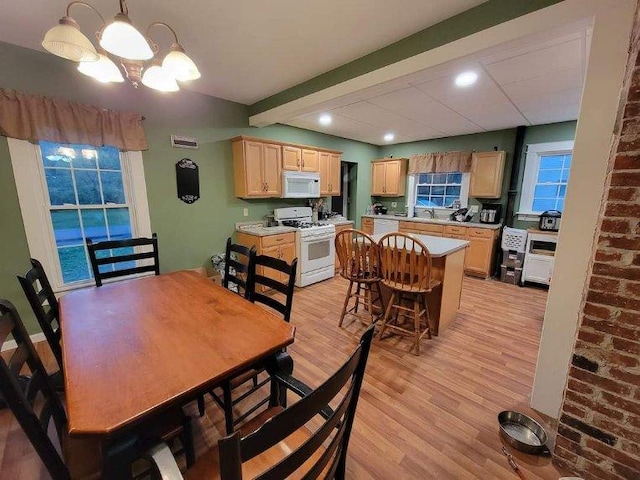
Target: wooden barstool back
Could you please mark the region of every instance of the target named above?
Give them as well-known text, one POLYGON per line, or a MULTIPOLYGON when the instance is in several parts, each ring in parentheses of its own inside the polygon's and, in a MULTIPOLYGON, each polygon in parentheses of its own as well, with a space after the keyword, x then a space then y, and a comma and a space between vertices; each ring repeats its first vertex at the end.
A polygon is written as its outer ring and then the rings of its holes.
POLYGON ((414 338, 414 351, 419 355, 419 343, 424 335, 431 339, 429 316, 426 295, 441 283, 431 278, 432 272, 432 260, 428 248, 419 240, 413 236, 397 232, 393 232, 382 237, 378 243, 380 258, 380 273, 381 283, 392 290, 391 298, 387 308, 379 335, 381 339, 387 328, 402 334, 409 335, 414 338), (403 327, 400 321, 407 318, 411 320, 409 327, 403 327), (408 302, 409 306, 402 304, 408 302))
POLYGON ((337 234, 335 240, 335 246, 336 254, 340 263, 340 275, 350 282, 340 319, 339 326, 342 326, 345 315, 352 314, 357 317, 366 318, 373 324, 378 317, 374 312, 374 302, 379 301, 381 315, 385 312, 380 287, 380 258, 378 246, 374 239, 365 232, 355 229, 346 229, 337 234), (368 313, 358 313, 360 301, 364 301, 368 313), (348 311, 348 306, 350 298, 355 298, 355 305, 348 311), (354 283, 358 286, 354 294, 353 290, 354 283), (373 286, 377 296, 373 297, 373 286))
POLYGON ((382 283, 392 289, 411 292, 427 292, 430 288, 431 279, 432 261, 428 248, 418 239, 406 234, 395 232, 383 236, 379 242, 379 248, 381 260, 380 274, 382 283))

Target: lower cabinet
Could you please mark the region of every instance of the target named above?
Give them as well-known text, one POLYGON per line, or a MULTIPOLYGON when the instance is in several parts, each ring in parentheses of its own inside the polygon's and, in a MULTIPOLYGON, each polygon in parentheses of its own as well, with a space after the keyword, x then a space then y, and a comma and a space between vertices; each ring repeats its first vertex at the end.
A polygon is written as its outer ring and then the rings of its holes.
MULTIPOLYGON (((236 242, 247 247, 255 246, 257 250, 257 255, 264 255, 284 260, 289 264, 296 256, 295 233, 290 233, 265 236, 261 236, 253 235, 242 232, 236 232, 236 242)), ((285 280, 285 274, 271 269, 259 267, 257 273, 281 282, 285 280)), ((263 292, 267 290, 263 285, 258 288, 263 292)))
POLYGON ((372 235, 374 230, 374 219, 369 217, 363 217, 361 220, 361 230, 370 235, 372 235))

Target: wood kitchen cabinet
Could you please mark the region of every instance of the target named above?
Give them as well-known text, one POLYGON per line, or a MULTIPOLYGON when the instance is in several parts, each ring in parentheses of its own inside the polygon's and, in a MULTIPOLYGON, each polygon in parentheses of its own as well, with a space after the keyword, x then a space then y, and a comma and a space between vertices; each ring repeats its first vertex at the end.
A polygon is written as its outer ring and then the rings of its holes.
POLYGON ((304 172, 319 172, 319 152, 316 150, 302 149, 301 156, 301 166, 300 170, 304 172))
MULTIPOLYGON (((265 255, 284 260, 289 264, 296 256, 295 233, 291 233, 263 236, 252 235, 244 232, 236 232, 236 243, 249 247, 255 246, 257 250, 257 255, 265 255)), ((286 275, 281 272, 262 267, 258 267, 258 273, 281 282, 286 281, 286 275)), ((258 287, 262 293, 268 289, 262 285, 258 287)))
POLYGON ((407 163, 407 159, 384 159, 380 160, 376 160, 372 162, 372 187, 371 196, 381 196, 396 197, 405 195, 406 187, 407 163))
POLYGON ((497 237, 497 230, 468 227, 467 230, 467 240, 470 242, 465 257, 465 272, 469 274, 480 276, 486 278, 490 276, 492 271, 495 249, 495 244, 497 237))
POLYGON ((443 225, 420 222, 406 221, 400 221, 399 224, 399 231, 402 233, 411 233, 434 236, 438 237, 443 236, 444 231, 444 227, 443 225))
POLYGON ((281 195, 281 179, 282 149, 281 145, 249 140, 240 139, 232 143, 234 167, 234 174, 235 196, 242 198, 276 197, 281 195))
POLYGON ((505 159, 506 155, 504 151, 493 151, 491 152, 477 152, 473 153, 470 179, 469 196, 483 198, 501 198, 503 176, 505 165, 505 159))
POLYGON ((330 196, 340 195, 341 185, 341 156, 338 154, 318 151, 319 159, 320 187, 320 194, 323 195, 332 195, 330 196))
POLYGON ((361 220, 361 230, 370 235, 372 235, 374 230, 374 219, 369 217, 363 217, 361 220))
POLYGON ((285 145, 282 148, 283 170, 291 170, 296 171, 300 170, 302 162, 302 150, 301 148, 285 145))

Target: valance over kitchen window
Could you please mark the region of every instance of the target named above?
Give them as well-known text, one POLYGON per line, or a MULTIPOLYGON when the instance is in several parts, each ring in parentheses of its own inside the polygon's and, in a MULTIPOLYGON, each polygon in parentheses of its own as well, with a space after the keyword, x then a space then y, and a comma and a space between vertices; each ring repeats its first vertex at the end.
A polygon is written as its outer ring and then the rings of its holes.
POLYGON ((133 151, 148 150, 148 145, 142 123, 143 117, 138 114, 119 112, 68 101, 33 95, 29 95, 14 91, 0 88, 0 135, 22 140, 37 142, 43 140, 68 144, 86 144, 97 146, 110 145, 124 151, 133 151))
POLYGON ((438 152, 413 155, 409 158, 408 174, 431 173, 437 173, 456 172, 467 173, 471 171, 471 165, 472 151, 453 151, 449 152, 438 152))

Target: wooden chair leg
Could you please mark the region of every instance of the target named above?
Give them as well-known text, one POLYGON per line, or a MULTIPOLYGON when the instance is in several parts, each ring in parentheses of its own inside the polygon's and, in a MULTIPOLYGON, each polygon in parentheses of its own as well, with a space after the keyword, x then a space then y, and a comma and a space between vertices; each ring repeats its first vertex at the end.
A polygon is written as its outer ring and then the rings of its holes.
POLYGON ((379 302, 380 302, 380 314, 378 318, 376 318, 376 322, 380 318, 386 313, 385 308, 384 300, 382 292, 381 282, 379 281, 378 280, 375 284, 377 289, 379 302))
POLYGON ((358 282, 356 293, 356 295, 357 295, 354 309, 354 313, 357 313, 360 301, 360 297, 362 284, 358 282))
POLYGON ((223 386, 223 399, 225 419, 225 426, 227 435, 231 435, 234 431, 233 406, 231 386, 231 382, 225 382, 223 386))
POLYGON ((350 298, 351 298, 353 286, 354 281, 350 281, 346 297, 344 303, 340 318, 339 325, 339 327, 342 327, 344 319, 350 298))
POLYGON ((424 294, 423 299, 424 297, 425 315, 425 319, 427 331, 427 337, 428 339, 432 339, 431 330, 432 325, 431 323, 431 319, 429 311, 427 295, 429 294, 424 294))
POLYGON ((378 338, 380 341, 383 337, 383 334, 386 328, 387 323, 391 313, 394 303, 394 301, 396 294, 395 292, 392 292, 383 320, 381 329, 379 333, 378 338))
POLYGON ((420 300, 419 295, 414 296, 414 309, 413 313, 414 321, 414 343, 415 353, 418 357, 420 353, 420 300))
POLYGON ((369 323, 373 324, 375 320, 375 316, 373 311, 372 296, 372 290, 371 292, 372 285, 370 284, 365 285, 366 293, 367 307, 371 318, 371 322, 369 323))

